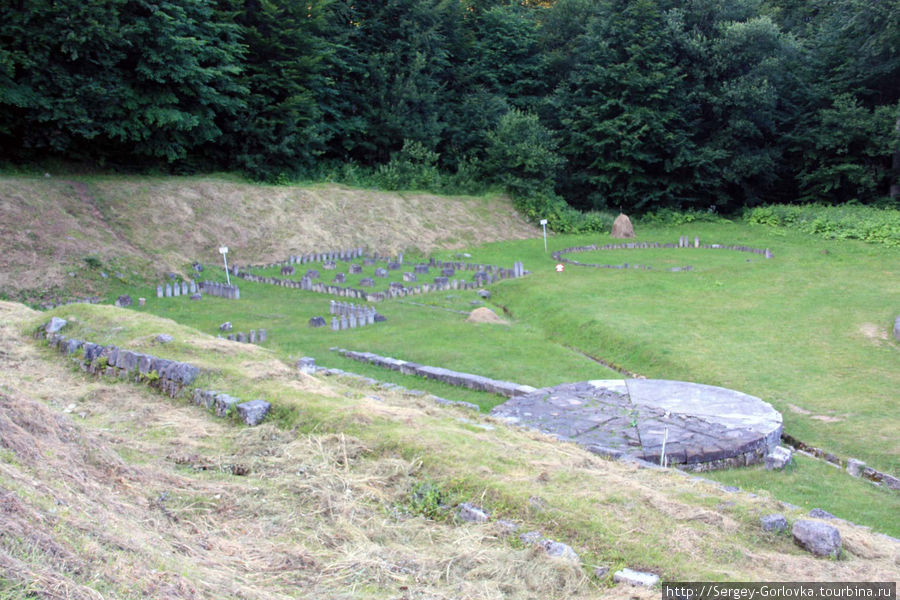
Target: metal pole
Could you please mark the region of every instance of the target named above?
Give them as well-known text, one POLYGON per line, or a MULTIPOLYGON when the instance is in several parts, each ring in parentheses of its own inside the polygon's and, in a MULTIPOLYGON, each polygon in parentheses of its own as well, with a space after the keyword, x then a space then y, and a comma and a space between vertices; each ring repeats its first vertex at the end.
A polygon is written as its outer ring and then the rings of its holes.
POLYGON ((230 279, 228 269, 227 260, 227 256, 228 248, 223 246, 219 248, 219 252, 223 255, 223 259, 225 267, 225 271, 227 284, 230 286, 230 279))
POLYGON ((542 219, 540 222, 541 226, 542 225, 544 241, 545 250, 545 254, 547 251, 547 236, 546 231, 547 219, 542 219))

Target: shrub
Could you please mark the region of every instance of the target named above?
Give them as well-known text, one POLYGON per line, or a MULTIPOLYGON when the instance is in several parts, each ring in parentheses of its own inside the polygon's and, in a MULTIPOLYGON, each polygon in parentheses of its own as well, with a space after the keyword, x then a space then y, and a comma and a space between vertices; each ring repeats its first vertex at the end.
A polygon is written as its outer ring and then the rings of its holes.
POLYGON ((786 227, 810 234, 833 239, 856 239, 872 243, 876 243, 891 247, 900 247, 900 210, 851 204, 833 206, 818 204, 807 205, 772 205, 756 207, 745 211, 744 218, 748 223, 773 227, 786 227))

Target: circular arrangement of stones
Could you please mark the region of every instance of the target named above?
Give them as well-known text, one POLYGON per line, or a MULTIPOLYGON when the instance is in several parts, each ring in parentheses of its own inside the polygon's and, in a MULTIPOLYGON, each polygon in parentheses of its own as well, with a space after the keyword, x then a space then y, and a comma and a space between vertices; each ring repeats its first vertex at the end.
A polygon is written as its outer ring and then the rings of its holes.
POLYGON ((559 385, 515 397, 493 409, 492 414, 509 422, 539 430, 576 443, 595 453, 615 458, 629 457, 659 464, 664 451, 664 464, 700 471, 761 463, 767 454, 779 444, 782 430, 782 416, 769 404, 756 397, 720 387, 677 381, 642 379, 621 380, 599 380, 559 385))
MULTIPOLYGON (((573 265, 596 268, 621 269, 652 269, 651 266, 627 263, 619 265, 590 263, 585 263, 565 257, 569 254, 593 251, 660 248, 673 249, 683 248, 706 249, 720 249, 762 255, 766 259, 770 259, 774 256, 768 248, 762 249, 736 245, 708 244, 701 245, 699 239, 695 237, 692 242, 687 235, 681 237, 678 243, 638 242, 621 243, 617 244, 578 246, 555 251, 552 255, 555 260, 573 265)), ((691 265, 668 268, 673 272, 694 270, 691 265)))

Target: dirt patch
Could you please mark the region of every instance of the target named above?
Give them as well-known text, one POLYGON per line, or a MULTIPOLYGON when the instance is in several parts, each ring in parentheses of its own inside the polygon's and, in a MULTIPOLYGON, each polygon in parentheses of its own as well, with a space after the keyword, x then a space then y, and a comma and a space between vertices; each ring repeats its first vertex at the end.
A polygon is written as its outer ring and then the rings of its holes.
POLYGON ((508 321, 500 317, 490 309, 486 307, 480 307, 475 309, 471 312, 466 320, 467 322, 496 324, 509 325, 508 321))
POLYGON ((804 415, 808 415, 813 414, 809 411, 798 406, 789 403, 787 405, 790 410, 795 413, 804 415))
POLYGON ((884 342, 889 340, 889 335, 887 330, 872 323, 864 323, 858 328, 861 334, 868 339, 877 342, 884 342))
POLYGON ((824 415, 815 415, 809 418, 823 422, 831 423, 840 422, 845 419, 841 417, 830 416, 824 415))

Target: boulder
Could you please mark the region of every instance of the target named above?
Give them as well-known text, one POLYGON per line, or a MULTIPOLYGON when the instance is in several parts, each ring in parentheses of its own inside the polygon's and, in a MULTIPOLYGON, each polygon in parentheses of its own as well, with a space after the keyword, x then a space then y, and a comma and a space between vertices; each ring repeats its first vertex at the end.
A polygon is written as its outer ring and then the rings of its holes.
POLYGON ((168 334, 158 334, 154 339, 155 343, 164 344, 172 342, 174 338, 168 334))
POLYGON ((227 332, 232 331, 233 327, 231 322, 224 322, 219 326, 219 330, 223 332, 227 332))
POLYGON ((613 224, 611 231, 611 237, 616 238, 634 238, 635 236, 633 225, 628 216, 624 214, 619 214, 613 224))
POLYGON ((831 525, 819 521, 807 520, 799 520, 794 523, 792 530, 794 542, 807 551, 817 556, 828 556, 837 558, 841 550, 841 537, 838 529, 831 525))

